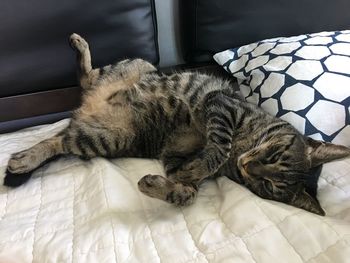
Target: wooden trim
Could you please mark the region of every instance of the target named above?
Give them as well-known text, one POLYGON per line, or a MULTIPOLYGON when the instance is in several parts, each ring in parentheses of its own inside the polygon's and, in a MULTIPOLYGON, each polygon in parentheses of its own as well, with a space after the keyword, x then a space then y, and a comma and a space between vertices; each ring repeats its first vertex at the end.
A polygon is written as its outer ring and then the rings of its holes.
POLYGON ((0 122, 20 119, 42 115, 61 112, 69 111, 79 106, 80 102, 81 93, 81 89, 77 87, 71 87, 69 88, 58 89, 47 91, 34 93, 0 98, 0 122))
POLYGON ((52 123, 56 122, 65 118, 67 118, 71 117, 71 112, 70 111, 66 112, 56 113, 44 115, 22 119, 8 121, 4 122, 0 122, 0 134, 5 133, 16 131, 25 128, 40 125, 52 123))

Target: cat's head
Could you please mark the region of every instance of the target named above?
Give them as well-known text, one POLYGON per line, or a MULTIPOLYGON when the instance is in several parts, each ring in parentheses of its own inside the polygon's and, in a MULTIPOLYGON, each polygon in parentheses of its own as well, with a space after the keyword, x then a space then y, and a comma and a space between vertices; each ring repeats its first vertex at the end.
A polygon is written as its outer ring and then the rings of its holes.
POLYGON ((316 197, 318 178, 322 164, 334 160, 350 156, 350 149, 346 147, 314 140, 303 136, 299 134, 289 133, 279 133, 263 141, 251 150, 239 156, 237 164, 242 175, 247 183, 247 187, 261 197, 286 203, 320 215, 325 215, 324 211, 321 207, 316 197))

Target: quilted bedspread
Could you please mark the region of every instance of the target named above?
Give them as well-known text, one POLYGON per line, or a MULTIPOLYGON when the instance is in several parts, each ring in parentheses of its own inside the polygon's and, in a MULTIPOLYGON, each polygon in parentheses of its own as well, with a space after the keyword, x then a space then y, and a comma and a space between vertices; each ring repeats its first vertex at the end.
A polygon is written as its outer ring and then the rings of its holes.
MULTIPOLYGON (((350 262, 350 159, 335 162, 325 165, 319 183, 319 198, 328 215, 324 218, 277 202, 264 200, 257 197, 244 188, 225 178, 207 182, 202 185, 198 198, 194 205, 184 208, 176 208, 164 202, 147 197, 138 191, 137 182, 144 174, 163 174, 162 164, 156 160, 134 159, 118 159, 108 160, 101 158, 96 158, 90 161, 83 161, 74 157, 65 157, 39 169, 28 183, 18 189, 7 189, 4 185, 0 187, 0 263, 29 262, 154 262, 179 263, 202 262, 232 262, 236 263, 265 262, 330 262, 335 263, 350 262)), ((68 120, 64 120, 51 125, 42 126, 0 136, 0 157, 1 177, 3 177, 6 165, 11 153, 27 148, 38 142, 55 134, 68 124, 68 120)))

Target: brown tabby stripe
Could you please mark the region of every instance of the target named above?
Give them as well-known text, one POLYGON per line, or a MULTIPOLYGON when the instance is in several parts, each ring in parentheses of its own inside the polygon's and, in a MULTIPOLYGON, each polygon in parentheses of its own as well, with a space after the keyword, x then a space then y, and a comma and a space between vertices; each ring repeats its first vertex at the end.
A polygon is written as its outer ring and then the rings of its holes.
POLYGON ((143 103, 139 101, 133 101, 131 105, 136 108, 140 110, 147 110, 147 106, 143 103))
POLYGON ((80 133, 79 133, 82 139, 84 144, 83 143, 83 147, 85 143, 91 150, 91 151, 97 155, 99 154, 99 150, 95 144, 95 143, 94 139, 90 136, 86 134, 81 130, 80 129, 80 133))
POLYGON ((180 75, 176 74, 174 75, 170 78, 170 79, 176 83, 180 81, 181 79, 180 75))
POLYGON ((189 99, 190 107, 193 108, 193 107, 197 102, 199 98, 199 93, 203 91, 208 83, 210 83, 211 80, 208 78, 204 80, 200 85, 196 87, 196 89, 192 94, 189 99))
MULTIPOLYGON (((220 107, 213 105, 211 106, 210 106, 205 110, 208 112, 216 112, 217 115, 216 116, 222 119, 226 119, 225 118, 229 120, 231 119, 230 123, 234 123, 235 117, 235 116, 232 111, 228 111, 230 110, 223 108, 225 107, 220 107)), ((214 115, 210 113, 209 113, 207 116, 214 115)), ((235 125, 234 128, 237 128, 235 125)))
POLYGON ((154 93, 157 89, 157 86, 151 85, 153 86, 149 86, 148 84, 148 89, 149 87, 150 92, 154 93))
POLYGON ((108 103, 112 103, 111 102, 115 97, 119 95, 121 91, 117 91, 113 93, 107 98, 108 103))
POLYGON ((220 144, 228 144, 230 143, 232 139, 230 138, 231 139, 226 138, 220 134, 215 131, 209 131, 209 134, 208 139, 215 142, 215 143, 220 144))
POLYGON ((242 126, 246 116, 246 112, 243 112, 242 112, 240 117, 239 115, 239 119, 238 121, 235 125, 235 128, 238 129, 242 127, 240 126, 242 126))
POLYGON ((195 197, 195 192, 191 192, 190 194, 186 194, 188 195, 183 199, 181 203, 186 204, 187 202, 195 197))
POLYGON ((216 156, 210 155, 206 158, 206 161, 207 169, 210 171, 214 170, 216 165, 219 162, 216 160, 214 160, 214 157, 216 156))
MULTIPOLYGON (((211 124, 216 126, 217 127, 221 127, 219 126, 225 127, 229 127, 229 123, 228 125, 222 118, 215 117, 210 119, 211 124)), ((232 131, 232 128, 231 129, 232 131)))
POLYGON ((205 96, 203 98, 203 103, 204 105, 208 105, 210 100, 211 100, 218 97, 218 95, 221 95, 222 93, 222 91, 220 90, 213 90, 215 91, 211 91, 205 94, 205 96))
POLYGON ((143 90, 148 90, 149 88, 148 84, 147 86, 146 83, 142 83, 142 82, 138 84, 138 87, 143 90))
POLYGON ((288 126, 289 124, 285 122, 276 122, 278 123, 273 123, 271 124, 263 130, 260 132, 263 134, 269 135, 271 133, 275 131, 277 131, 284 127, 288 126))
POLYGON ((175 96, 171 95, 168 97, 168 103, 170 107, 175 108, 175 107, 177 104, 177 98, 176 100, 175 96))
POLYGON ((102 68, 99 68, 99 75, 100 77, 104 75, 105 74, 105 70, 104 67, 100 67, 102 68))
POLYGON ((75 143, 77 147, 83 156, 87 156, 87 152, 83 144, 84 136, 81 130, 79 128, 77 131, 77 136, 75 138, 75 143))
POLYGON ((171 192, 167 194, 166 199, 166 201, 171 202, 169 203, 174 203, 175 201, 175 193, 176 192, 172 191, 171 192))
POLYGON ((98 137, 100 145, 101 145, 103 149, 106 153, 106 156, 113 156, 112 150, 109 143, 106 138, 102 135, 99 135, 98 137))
POLYGON ((184 107, 183 103, 179 103, 179 104, 175 110, 173 116, 173 122, 178 123, 180 120, 181 122, 181 117, 183 113, 184 107))
POLYGON ((217 126, 212 128, 217 132, 220 132, 224 137, 224 134, 227 138, 231 139, 232 137, 232 133, 233 133, 231 129, 230 131, 227 127, 223 126, 217 126))
POLYGON ((196 79, 196 75, 194 74, 190 74, 189 79, 186 84, 183 90, 184 95, 188 95, 187 94, 193 87, 194 83, 196 79))
POLYGON ((225 124, 227 124, 223 126, 226 126, 230 128, 231 130, 235 127, 233 127, 233 123, 232 116, 234 115, 228 115, 228 116, 220 112, 212 111, 207 115, 207 118, 213 120, 214 122, 218 120, 219 120, 225 124))

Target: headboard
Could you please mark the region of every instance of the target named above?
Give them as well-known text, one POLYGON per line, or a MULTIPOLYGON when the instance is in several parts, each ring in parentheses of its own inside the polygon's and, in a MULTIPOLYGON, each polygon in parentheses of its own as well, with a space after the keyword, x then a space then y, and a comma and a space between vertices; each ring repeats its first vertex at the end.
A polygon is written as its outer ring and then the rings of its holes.
POLYGON ((0 33, 1 37, 0 46, 0 68, 5 70, 0 70, 0 97, 71 86, 76 84, 75 66, 74 59, 75 55, 69 47, 68 42, 69 35, 74 32, 80 34, 90 42, 94 66, 105 65, 126 57, 141 57, 149 60, 154 63, 158 62, 158 53, 155 23, 154 19, 153 1, 147 0, 106 0, 100 1, 78 0, 62 0, 58 2, 54 0, 3 0, 0 4, 0 14, 1 20, 0 33))
POLYGON ((66 116, 68 112, 78 105, 81 92, 77 86, 75 54, 69 46, 68 36, 74 32, 82 35, 89 42, 95 67, 112 63, 125 58, 141 57, 155 64, 159 61, 155 7, 154 0, 105 0, 101 1, 79 0, 62 0, 58 2, 54 0, 2 0, 0 4, 0 15, 1 19, 0 32, 1 39, 0 44, 0 132, 15 130, 30 125, 34 125, 56 120, 66 116), (41 117, 32 122, 25 119, 31 117, 50 115, 49 119, 41 117), (63 112, 64 116, 59 114, 63 112))
POLYGON ((281 36, 291 36, 306 33, 325 31, 348 29, 350 28, 350 0, 344 0, 240 0, 184 0, 180 2, 180 9, 182 20, 182 28, 185 32, 183 42, 185 58, 186 62, 204 62, 212 60, 212 55, 216 52, 254 42, 259 40, 281 36))

